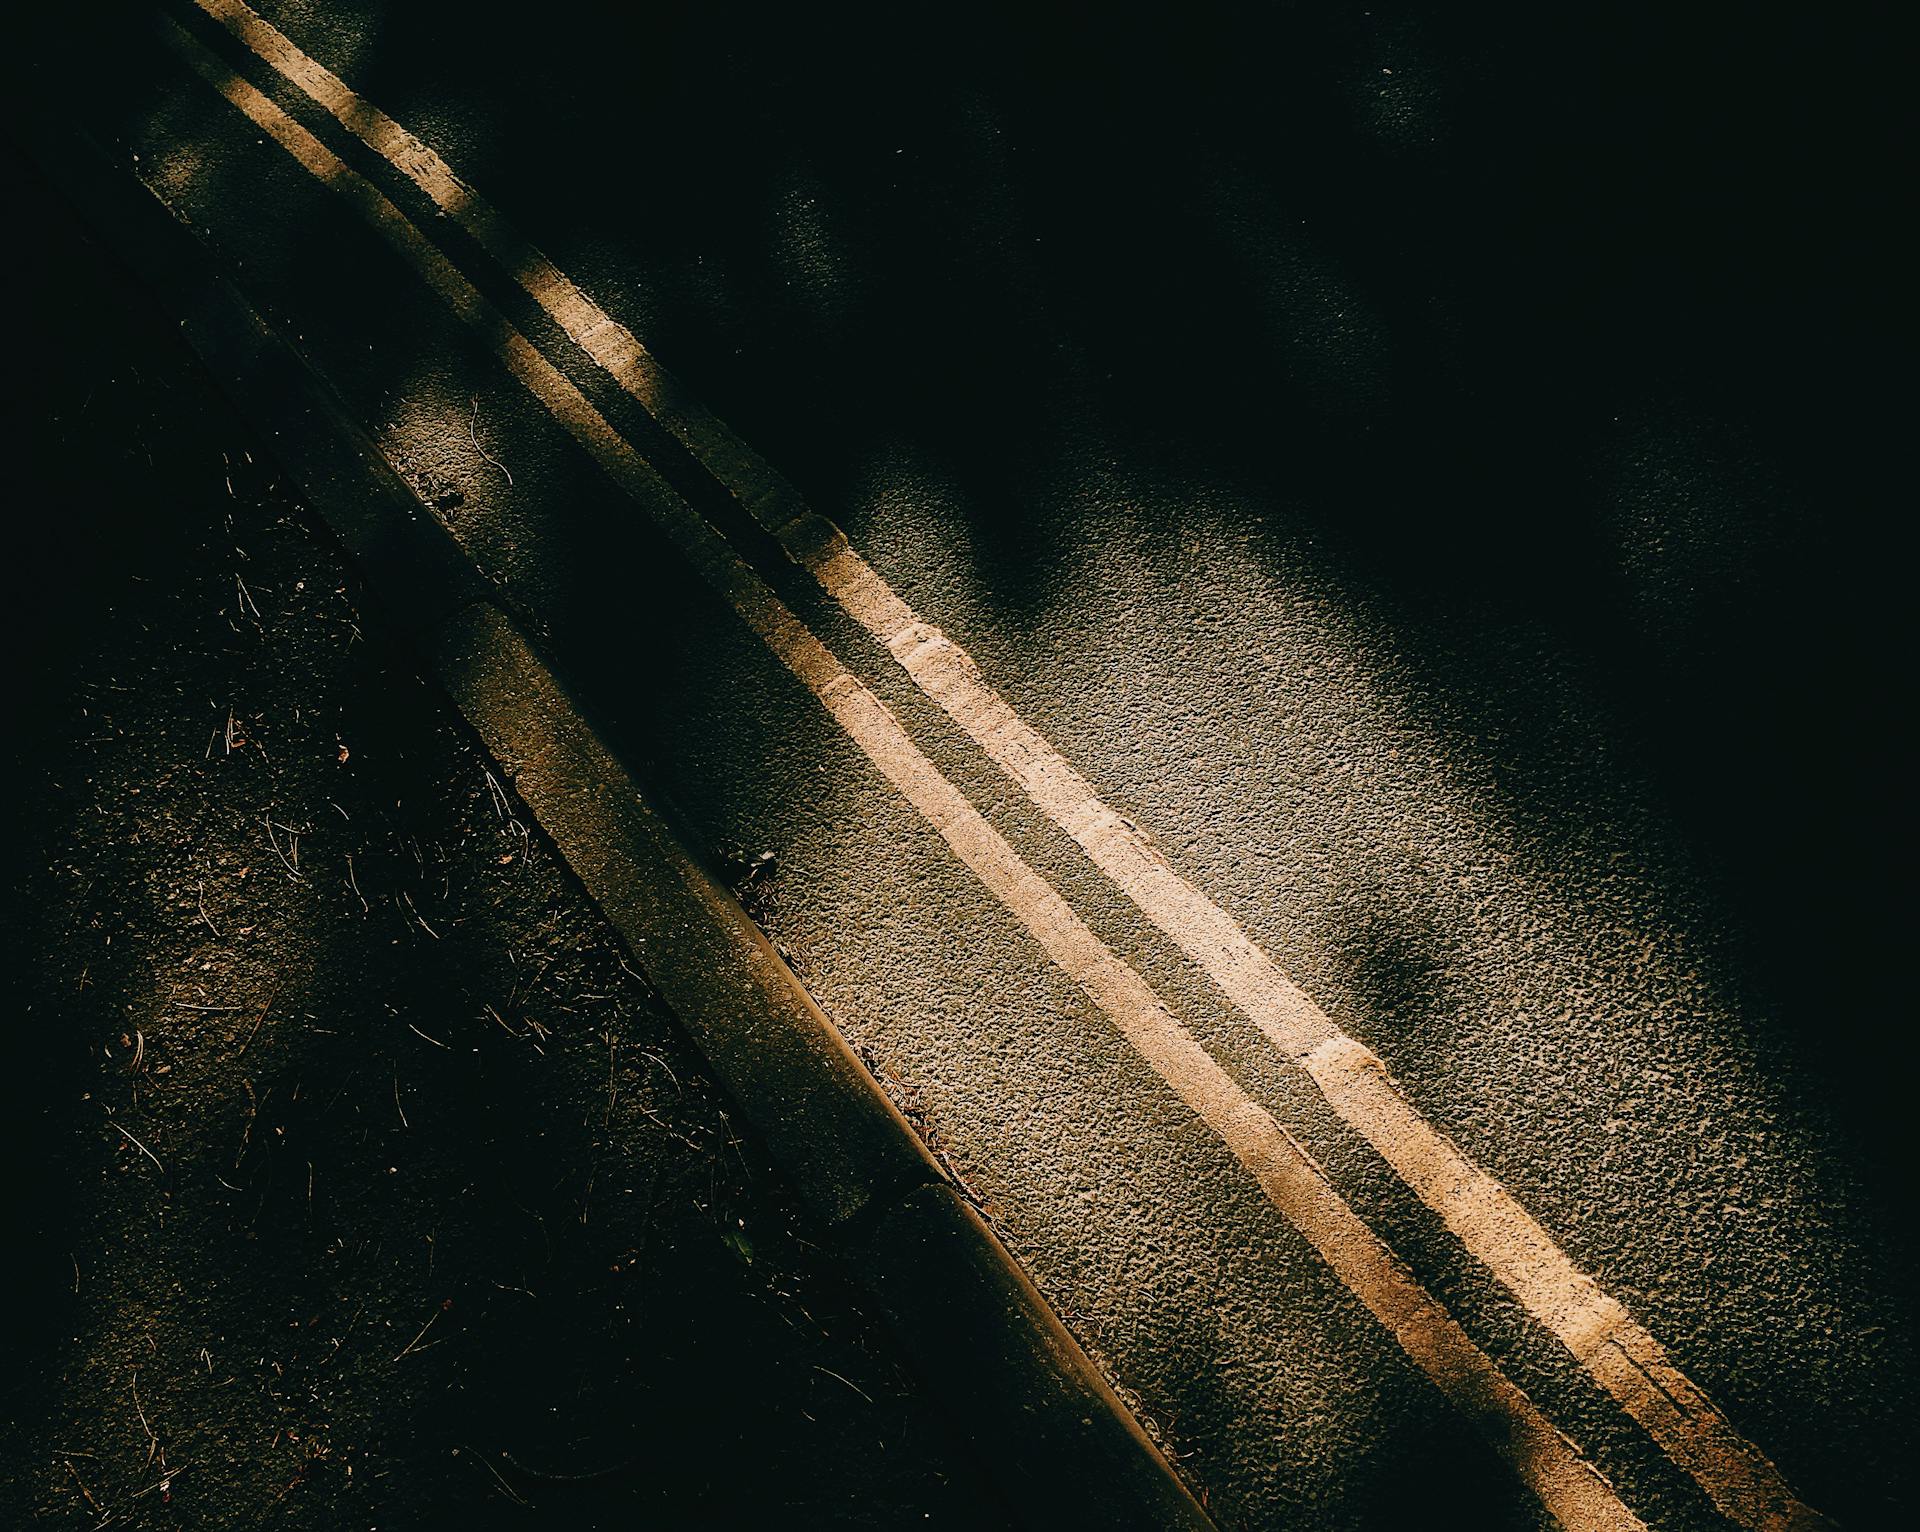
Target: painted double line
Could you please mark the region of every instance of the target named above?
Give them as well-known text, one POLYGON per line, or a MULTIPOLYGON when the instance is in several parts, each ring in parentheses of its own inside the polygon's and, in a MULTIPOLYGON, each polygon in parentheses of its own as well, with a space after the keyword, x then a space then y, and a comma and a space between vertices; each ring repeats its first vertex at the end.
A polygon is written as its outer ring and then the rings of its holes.
MULTIPOLYGON (((1421 1117, 1370 1050, 1338 1029, 1227 914, 1170 866, 1141 831, 1102 802, 1089 782, 994 691, 967 653, 915 613, 824 518, 669 376, 633 335, 600 308, 418 138, 362 98, 239 0, 195 0, 203 11, 410 181, 456 223, 752 516, 1163 933, 1295 1064, 1453 1233, 1732 1521, 1769 1532, 1825 1525, 1638 1323, 1563 1251, 1503 1187, 1421 1117)), ((1190 1037, 1134 970, 1109 950, 910 740, 896 719, 588 401, 376 186, 182 29, 166 22, 167 38, 208 83, 366 220, 618 484, 658 522, 669 538, 969 868, 1230 1150, 1416 1363, 1479 1425, 1558 1519, 1575 1529, 1640 1526, 1598 1473, 1502 1373, 1339 1196, 1310 1156, 1190 1037)))

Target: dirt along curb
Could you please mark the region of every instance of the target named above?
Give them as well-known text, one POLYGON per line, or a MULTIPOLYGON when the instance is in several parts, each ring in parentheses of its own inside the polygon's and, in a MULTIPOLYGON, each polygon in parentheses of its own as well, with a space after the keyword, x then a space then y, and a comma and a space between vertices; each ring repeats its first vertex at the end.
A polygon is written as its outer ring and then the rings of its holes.
POLYGON ((415 648, 426 674, 445 690, 817 1216, 827 1240, 886 1317, 930 1394, 942 1401, 998 1489, 1035 1525, 1211 1528, 1210 1519, 990 1228, 956 1193, 922 1143, 749 916, 617 758, 491 589, 321 380, 255 312, 193 232, 94 142, 70 130, 42 133, 28 146, 34 161, 149 293, 180 319, 180 333, 355 562, 391 632, 415 648))

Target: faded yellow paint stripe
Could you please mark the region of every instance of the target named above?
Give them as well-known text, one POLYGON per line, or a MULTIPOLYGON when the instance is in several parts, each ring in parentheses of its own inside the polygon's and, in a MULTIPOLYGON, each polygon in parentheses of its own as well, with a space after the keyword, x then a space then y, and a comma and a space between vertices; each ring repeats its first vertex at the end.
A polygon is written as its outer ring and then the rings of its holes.
POLYGON ((1728 1516, 1757 1532, 1816 1528, 1825 1520, 1796 1499, 1780 1472, 1675 1365, 1658 1341, 1569 1257, 1518 1202, 1417 1112, 1370 1049, 1340 1031, 1228 914, 1168 865, 1146 834, 1102 802, 1088 781, 989 686, 968 654, 916 614, 847 542, 837 525, 807 508, 778 474, 677 384, 633 335, 606 314, 415 136, 362 98, 238 0, 196 0, 200 7, 411 180, 499 261, 581 348, 680 441, 977 744, 1283 1053, 1301 1063, 1340 1117, 1363 1136, 1463 1242, 1728 1516))
POLYGON ((1605 1479, 1498 1368, 1336 1192, 1316 1163, 1220 1066, 1162 1006, 1139 976, 1106 946, 909 739, 891 712, 858 681, 712 528, 668 487, 606 420, 378 189, 184 31, 168 21, 164 34, 194 70, 320 181, 342 196, 494 350, 512 373, 613 479, 647 511, 702 576, 824 706, 848 736, 1198 1117, 1218 1135, 1278 1208, 1423 1371, 1495 1446, 1558 1521, 1576 1532, 1631 1532, 1644 1524, 1621 1503, 1605 1479))

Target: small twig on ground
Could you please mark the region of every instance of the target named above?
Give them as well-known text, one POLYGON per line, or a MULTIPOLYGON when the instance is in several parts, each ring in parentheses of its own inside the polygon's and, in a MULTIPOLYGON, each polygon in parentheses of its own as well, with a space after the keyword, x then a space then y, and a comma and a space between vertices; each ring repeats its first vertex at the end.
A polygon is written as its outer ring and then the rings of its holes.
POLYGON ((165 1465, 164 1453, 161 1451, 159 1439, 152 1429, 140 1404, 137 1388, 137 1368, 130 1374, 130 1391, 140 1425, 149 1442, 149 1450, 145 1464, 150 1465, 158 1453, 163 1469, 165 1465))
POLYGON ((174 1479, 191 1467, 191 1462, 171 1467, 166 1464, 162 1453, 161 1465, 165 1476, 128 1497, 130 1502, 140 1499, 157 1490, 165 1491, 169 1489, 174 1479))
POLYGON ((740 1136, 734 1133, 730 1120, 725 1111, 721 1110, 719 1114, 730 1145, 734 1150, 749 1183, 753 1181, 752 1173, 744 1157, 742 1146, 743 1141, 740 1136))
POLYGON ((370 907, 358 885, 352 855, 348 854, 346 859, 349 871, 349 881, 353 891, 363 906, 363 914, 370 913, 370 907))
POLYGON ((71 1462, 63 1458, 63 1464, 79 1489, 86 1502, 96 1515, 103 1514, 100 1507, 85 1484, 81 1479, 71 1462))
POLYGON ((406 902, 414 917, 431 938, 439 940, 439 935, 421 915, 413 901, 409 892, 402 890, 402 897, 406 902))
POLYGON ((249 1099, 249 1113, 243 1129, 242 1143, 236 1157, 234 1168, 238 1171, 250 1147, 251 1134, 258 1117, 260 1099, 255 1092, 250 1080, 244 1077, 242 1083, 249 1099))
POLYGON ((293 867, 297 874, 299 866, 299 843, 302 836, 312 832, 312 825, 298 828, 282 823, 270 822, 270 829, 276 829, 287 836, 289 853, 293 867))
MULTIPOLYGON (((551 951, 539 968, 520 988, 519 995, 530 995, 558 959, 570 952, 591 930, 591 926, 583 926, 581 930, 559 947, 551 951)), ((509 1005, 516 1003, 517 996, 509 996, 509 1005)))
POLYGON ((419 1343, 451 1304, 451 1299, 444 1300, 440 1308, 436 1309, 427 1322, 403 1350, 392 1359, 395 1363, 419 1348, 419 1343))
POLYGON ((605 1478, 625 1472, 632 1467, 632 1463, 620 1464, 584 1473, 561 1473, 544 1471, 527 1466, 504 1448, 499 1455, 522 1473, 532 1478, 559 1483, 583 1483, 605 1478))
POLYGON ((167 1173, 164 1166, 151 1151, 136 1137, 117 1122, 111 1124, 155 1165, 164 1178, 167 1173))
POLYGON ((664 1071, 675 1086, 677 1093, 684 1095, 684 1090, 674 1072, 663 1057, 648 1050, 640 1049, 641 1056, 656 1064, 664 1071))
POLYGON ((609 1054, 609 1060, 606 1109, 603 1118, 603 1129, 609 1125, 617 1093, 616 1070, 617 1039, 610 1026, 605 1033, 609 1054))
POLYGON ((410 1129, 410 1125, 400 1101, 396 1071, 393 1077, 393 1097, 397 1112, 403 1129, 410 1129))
POLYGON ((532 1509, 531 1503, 518 1494, 512 1487, 483 1456, 469 1447, 455 1447, 453 1451, 456 1456, 463 1451, 487 1470, 512 1501, 523 1508, 532 1509))
POLYGON ((318 1365, 324 1367, 333 1361, 341 1351, 347 1338, 351 1335, 364 1311, 363 1303, 356 1311, 341 1334, 333 1339, 331 1344, 332 1348, 326 1357, 322 1358, 318 1365))
POLYGON ((489 464, 503 474, 511 488, 514 484, 513 477, 504 464, 494 457, 478 442, 476 430, 479 406, 476 394, 472 399, 473 409, 469 425, 469 435, 476 452, 489 464))
POLYGON ((216 940, 222 939, 221 934, 208 915, 204 903, 204 876, 197 883, 197 898, 199 919, 205 924, 216 940))
POLYGON ((295 864, 289 860, 281 848, 275 832, 275 827, 269 816, 263 815, 263 825, 267 828, 271 845, 286 870, 290 880, 297 882, 304 881, 295 864))
POLYGON ((491 1003, 483 1003, 483 1010, 494 1019, 497 1025, 510 1036, 517 1040, 529 1035, 524 1032, 514 1032, 497 1009, 491 1003))
POLYGON ((497 817, 503 821, 509 829, 521 837, 523 844, 523 855, 530 855, 530 833, 526 825, 516 817, 506 792, 490 770, 482 770, 497 817))
POLYGON ((814 1370, 837 1380, 858 1394, 870 1404, 875 1403, 871 1395, 847 1378, 833 1370, 814 1364, 814 1370))
POLYGON ((246 1037, 234 1055, 236 1059, 246 1052, 277 997, 277 991, 271 993, 260 1009, 246 1037))

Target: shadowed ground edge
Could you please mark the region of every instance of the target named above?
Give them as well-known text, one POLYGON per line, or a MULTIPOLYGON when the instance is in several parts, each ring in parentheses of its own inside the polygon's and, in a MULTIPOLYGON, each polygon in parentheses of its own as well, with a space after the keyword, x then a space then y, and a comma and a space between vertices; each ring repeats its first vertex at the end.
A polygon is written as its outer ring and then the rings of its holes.
POLYGON ((895 1331, 915 1369, 980 1454, 980 1468, 1030 1524, 1212 1529, 1212 1521, 990 1227, 951 1189, 922 1143, 745 911, 674 832, 496 599, 496 593, 435 522, 326 385, 220 272, 199 237, 82 131, 42 124, 21 148, 142 287, 181 316, 179 332, 244 419, 265 438, 362 575, 391 634, 415 647, 424 671, 450 698, 737 1101, 895 1331))

